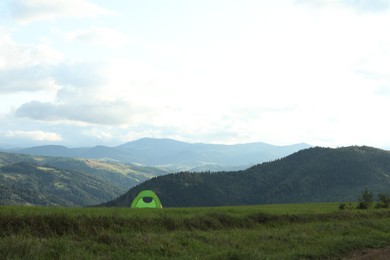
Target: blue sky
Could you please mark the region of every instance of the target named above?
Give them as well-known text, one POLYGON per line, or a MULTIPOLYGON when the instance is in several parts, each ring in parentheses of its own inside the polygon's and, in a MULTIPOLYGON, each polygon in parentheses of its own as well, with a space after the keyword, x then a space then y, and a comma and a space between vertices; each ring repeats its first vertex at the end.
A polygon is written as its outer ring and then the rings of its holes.
POLYGON ((0 145, 23 146, 46 144, 58 144, 70 146, 115 145, 143 137, 173 138, 181 141, 231 144, 260 141, 280 145, 303 142, 323 146, 368 145, 386 148, 390 147, 390 125, 387 114, 390 109, 390 1, 372 0, 279 0, 272 1, 238 0, 190 0, 140 1, 118 0, 114 1, 92 0, 5 0, 0 3, 0 145))

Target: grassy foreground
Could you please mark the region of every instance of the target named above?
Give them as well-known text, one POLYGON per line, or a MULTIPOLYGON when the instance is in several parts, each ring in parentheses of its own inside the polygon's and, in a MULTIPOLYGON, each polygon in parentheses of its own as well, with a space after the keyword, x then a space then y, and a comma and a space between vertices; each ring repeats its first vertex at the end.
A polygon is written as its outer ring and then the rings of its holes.
POLYGON ((359 249, 384 247, 390 245, 390 210, 382 209, 359 210, 355 209, 339 210, 337 204, 292 204, 290 205, 271 205, 240 207, 202 208, 175 208, 158 210, 119 208, 88 208, 0 207, 0 259, 16 259, 20 258, 37 259, 160 259, 164 258, 195 259, 300 259, 338 258, 350 255, 352 251, 359 249))

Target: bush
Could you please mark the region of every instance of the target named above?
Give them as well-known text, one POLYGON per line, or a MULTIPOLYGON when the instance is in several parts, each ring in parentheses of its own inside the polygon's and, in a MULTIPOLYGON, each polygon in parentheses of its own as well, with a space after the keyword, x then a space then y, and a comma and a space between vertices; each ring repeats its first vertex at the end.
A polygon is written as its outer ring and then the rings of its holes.
POLYGON ((344 203, 340 203, 339 205, 339 209, 342 210, 344 210, 346 208, 346 204, 344 203))
POLYGON ((339 209, 341 210, 348 209, 352 209, 353 207, 352 203, 350 202, 346 203, 344 202, 339 204, 339 209))
POLYGON ((370 208, 373 202, 373 192, 368 190, 369 189, 365 189, 359 197, 358 200, 359 202, 357 208, 360 209, 366 209, 370 208))
POLYGON ((387 196, 389 195, 383 193, 379 193, 378 195, 379 201, 376 206, 376 208, 389 208, 390 206, 390 196, 387 196))

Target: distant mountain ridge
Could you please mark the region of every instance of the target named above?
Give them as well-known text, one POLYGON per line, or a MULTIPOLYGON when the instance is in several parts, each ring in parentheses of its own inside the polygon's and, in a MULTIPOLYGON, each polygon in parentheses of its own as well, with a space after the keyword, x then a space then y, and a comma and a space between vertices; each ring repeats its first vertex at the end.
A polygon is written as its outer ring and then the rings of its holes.
POLYGON ((228 145, 223 145, 196 143, 189 143, 168 139, 143 138, 138 140, 130 142, 114 147, 101 146, 82 148, 69 148, 62 146, 54 145, 38 146, 15 151, 20 153, 43 156, 78 157, 83 158, 112 160, 124 163, 136 163, 149 166, 163 166, 173 171, 184 170, 226 170, 245 169, 255 164, 280 158, 288 155, 294 152, 310 147, 308 144, 298 144, 283 146, 277 146, 259 142, 255 143, 228 145))
POLYGON ((166 175, 154 178, 132 188, 128 192, 114 200, 103 205, 108 206, 129 206, 132 200, 141 190, 148 189, 154 190, 165 207, 223 206, 230 205, 243 205, 277 203, 332 202, 345 201, 355 201, 365 187, 375 192, 382 192, 390 194, 390 152, 366 146, 353 146, 334 149, 317 147, 305 149, 290 155, 284 158, 259 164, 242 171, 207 173, 198 173, 184 172, 166 175))

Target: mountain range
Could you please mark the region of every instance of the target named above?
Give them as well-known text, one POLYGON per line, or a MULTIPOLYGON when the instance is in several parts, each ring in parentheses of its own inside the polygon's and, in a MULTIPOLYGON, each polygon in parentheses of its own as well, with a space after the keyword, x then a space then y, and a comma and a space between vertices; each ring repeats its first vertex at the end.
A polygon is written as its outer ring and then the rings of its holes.
POLYGON ((134 198, 141 190, 150 189, 155 191, 165 207, 244 205, 274 203, 295 203, 312 202, 355 201, 362 191, 367 188, 377 193, 390 193, 390 151, 364 146, 355 146, 336 148, 309 147, 305 144, 281 147, 260 143, 233 145, 190 144, 167 139, 150 139, 146 138, 115 147, 98 146, 91 148, 68 148, 60 146, 46 146, 34 147, 8 153, 0 152, 0 204, 74 206, 99 205, 128 207, 134 198), (234 167, 239 168, 256 160, 260 162, 246 169, 227 171, 223 168, 234 167), (211 165, 218 171, 210 171, 211 165), (283 158, 282 153, 288 153, 283 158))
POLYGON ((23 154, 9 153, 0 152, 0 205, 36 205, 59 206, 86 206, 101 203, 115 198, 126 191, 131 187, 153 177, 160 175, 170 173, 165 170, 150 167, 91 159, 35 156, 23 154))
POLYGON ((114 147, 98 146, 86 148, 68 148, 63 146, 53 145, 38 146, 29 148, 13 150, 14 152, 33 155, 42 156, 73 157, 95 159, 101 159, 126 163, 133 163, 150 166, 164 168, 171 171, 189 170, 192 171, 203 171, 234 170, 245 169, 255 164, 272 160, 283 157, 299 150, 310 147, 308 144, 297 144, 285 146, 277 146, 259 142, 246 144, 226 145, 195 143, 189 143, 168 139, 144 138, 114 147))
POLYGON ((329 148, 314 147, 299 151, 284 158, 262 163, 251 167, 245 170, 228 172, 203 173, 183 172, 161 176, 143 182, 116 199, 104 204, 104 206, 119 206, 128 207, 137 194, 142 190, 150 189, 156 192, 165 207, 223 206, 230 205, 243 205, 277 203, 333 202, 355 201, 364 189, 390 194, 390 152, 375 148, 363 146, 352 146, 333 149, 329 148))

